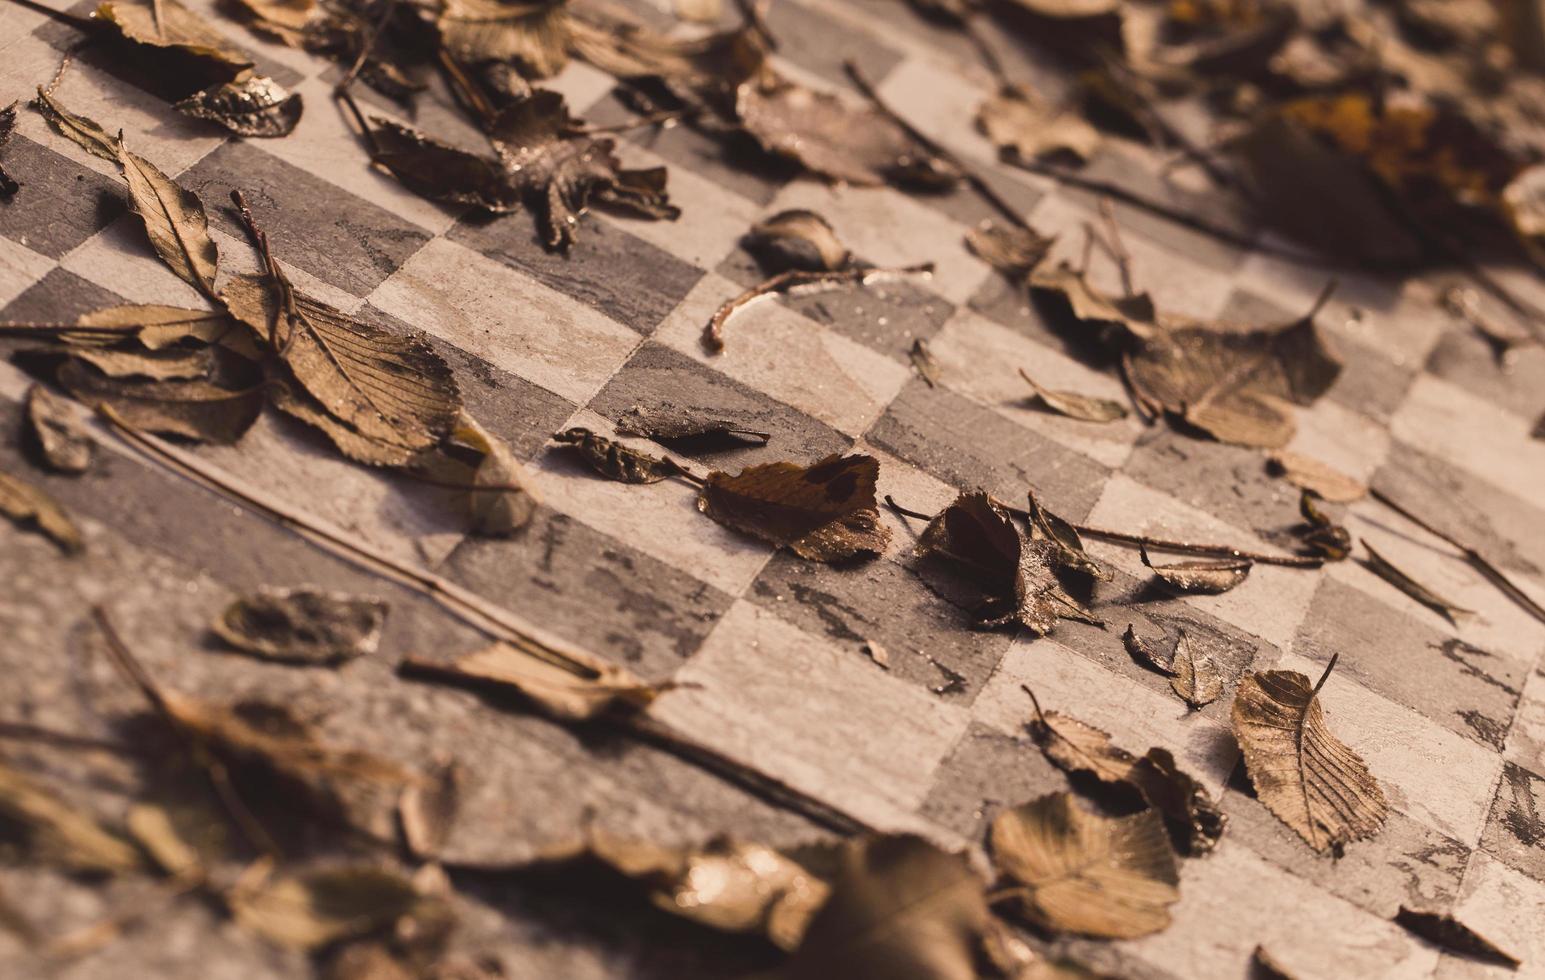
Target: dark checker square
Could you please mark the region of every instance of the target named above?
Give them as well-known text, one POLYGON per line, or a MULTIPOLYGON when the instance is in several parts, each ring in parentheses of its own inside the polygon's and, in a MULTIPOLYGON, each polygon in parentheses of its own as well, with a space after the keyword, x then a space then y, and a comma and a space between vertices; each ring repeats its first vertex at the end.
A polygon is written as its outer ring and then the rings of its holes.
POLYGON ((6 143, 5 168, 22 186, 14 196, 0 201, 0 234, 50 258, 58 259, 112 222, 126 211, 123 185, 81 165, 17 133, 6 143))

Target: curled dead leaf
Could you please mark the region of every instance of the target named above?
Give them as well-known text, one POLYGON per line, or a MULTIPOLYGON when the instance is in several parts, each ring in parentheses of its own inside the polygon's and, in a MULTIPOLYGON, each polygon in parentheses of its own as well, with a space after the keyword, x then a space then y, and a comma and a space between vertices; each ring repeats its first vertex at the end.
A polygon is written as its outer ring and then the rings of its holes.
POLYGON ((467 494, 470 528, 475 533, 487 536, 501 537, 515 534, 530 523, 540 502, 525 476, 525 471, 506 442, 486 429, 463 408, 449 439, 452 444, 470 449, 477 457, 467 494))
POLYGON ((63 508, 40 488, 0 470, 0 513, 18 525, 33 525, 66 553, 77 553, 85 546, 80 530, 63 508))
POLYGON ((1156 810, 1149 809, 1128 817, 1108 818, 1087 812, 1067 793, 1054 793, 1001 813, 993 822, 989 838, 995 864, 1005 874, 1026 887, 1018 908, 1029 920, 1046 929, 1110 938, 1135 938, 1164 930, 1170 923, 1169 907, 1179 900, 1179 876, 1164 825, 1156 810))
POLYGON ((233 601, 212 625, 214 632, 233 648, 262 658, 289 663, 330 665, 374 653, 379 644, 388 606, 380 599, 306 589, 264 589, 233 601))
POLYGON ((733 529, 782 547, 809 561, 838 562, 883 553, 890 541, 890 530, 880 523, 875 493, 879 464, 875 458, 859 454, 844 456, 833 454, 807 467, 785 461, 748 467, 735 476, 718 470, 710 473, 698 496, 698 509, 714 520, 733 529))
POLYGON ((28 426, 47 465, 58 472, 77 474, 84 472, 91 464, 94 442, 67 402, 40 385, 34 383, 28 390, 26 398, 28 426))
POLYGON ((1381 828, 1389 810, 1385 797, 1363 760, 1330 732, 1317 696, 1335 663, 1334 657, 1318 684, 1311 687, 1308 678, 1299 672, 1277 670, 1253 673, 1240 680, 1231 712, 1234 733, 1243 753, 1246 768, 1261 802, 1317 852, 1339 852, 1346 843, 1370 837, 1381 828))
POLYGON ((757 222, 742 239, 741 245, 756 257, 765 272, 772 274, 788 269, 833 270, 845 267, 852 261, 852 254, 842 243, 829 223, 818 213, 801 208, 783 211, 757 222))
POLYGON ((1122 328, 1132 336, 1140 339, 1157 335, 1160 329, 1157 324, 1158 314, 1151 299, 1145 292, 1122 298, 1110 297, 1090 284, 1083 274, 1064 262, 1051 269, 1036 267, 1030 274, 1030 286, 1035 294, 1057 300, 1064 304, 1074 318, 1081 322, 1122 328))
POLYGON ((1133 624, 1129 624, 1123 636, 1123 641, 1126 649, 1133 658, 1147 665, 1162 674, 1173 677, 1176 672, 1174 665, 1175 650, 1172 650, 1167 654, 1160 651, 1155 644, 1138 636, 1133 624))
POLYGON ((1006 225, 985 219, 967 234, 966 243, 973 253, 1001 273, 1017 282, 1027 281, 1032 271, 1037 268, 1048 252, 1056 239, 1043 236, 1028 226, 1006 225))
POLYGON ((636 484, 656 483, 681 473, 682 469, 668 457, 656 457, 602 436, 588 429, 575 427, 553 435, 553 442, 573 448, 597 473, 620 482, 636 484))
POLYGON ((1212 659, 1195 649, 1183 630, 1177 642, 1172 663, 1174 670, 1171 687, 1193 710, 1201 708, 1217 699, 1222 693, 1222 680, 1212 659))
POLYGON ((1367 555, 1363 565, 1415 601, 1433 610, 1452 624, 1457 616, 1470 615, 1473 611, 1456 606, 1436 594, 1396 566, 1376 550, 1364 538, 1359 540, 1367 555))
POLYGON ((91 407, 109 406, 130 427, 144 431, 172 435, 199 442, 221 445, 235 444, 259 416, 264 402, 264 391, 251 367, 239 372, 247 376, 229 379, 239 386, 230 387, 207 380, 134 381, 111 378, 83 361, 72 359, 58 368, 57 381, 77 400, 91 407))
POLYGON ((567 0, 444 0, 438 18, 441 45, 457 61, 469 63, 514 61, 531 74, 540 78, 552 77, 567 63, 569 39, 567 0))
POLYGON ((1471 959, 1492 963, 1515 969, 1523 963, 1519 958, 1502 949, 1451 914, 1414 910, 1402 904, 1393 920, 1410 932, 1449 952, 1471 959))
POLYGON ((1303 524, 1293 530, 1299 545, 1309 553, 1331 561, 1345 560, 1351 552, 1351 535, 1344 526, 1337 524, 1318 507, 1315 491, 1305 489, 1300 496, 1300 513, 1304 520, 1303 524))
POLYGON ((1143 564, 1155 573, 1156 577, 1166 585, 1180 592, 1208 594, 1220 594, 1233 588, 1246 579, 1253 564, 1249 559, 1197 560, 1186 560, 1155 566, 1150 559, 1146 546, 1140 548, 1140 556, 1143 564))
POLYGON ((234 134, 245 137, 274 138, 289 135, 298 123, 303 110, 301 95, 291 93, 267 76, 252 75, 233 82, 228 82, 206 88, 175 103, 174 108, 185 115, 218 124, 234 134))
POLYGON ((1116 421, 1128 415, 1127 409, 1120 403, 1112 400, 1083 395, 1075 392, 1041 388, 1022 367, 1018 373, 1032 389, 1036 401, 1053 413, 1082 421, 1105 423, 1116 421))

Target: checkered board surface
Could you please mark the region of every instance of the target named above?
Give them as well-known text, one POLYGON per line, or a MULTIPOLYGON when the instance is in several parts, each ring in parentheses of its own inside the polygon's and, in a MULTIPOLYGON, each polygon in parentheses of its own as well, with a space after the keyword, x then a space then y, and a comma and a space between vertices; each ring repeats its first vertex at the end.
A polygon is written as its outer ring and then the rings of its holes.
MULTIPOLYGON (((599 479, 545 439, 570 424, 605 430, 628 408, 668 402, 754 419, 772 443, 697 460, 704 469, 860 450, 881 459, 881 492, 928 512, 973 486, 1019 502, 1028 486, 1068 519, 1168 536, 1256 543, 1296 521, 1293 489, 1264 475, 1262 456, 1135 421, 1093 426, 1033 410, 1017 367, 1049 386, 1122 399, 1115 373, 1089 366, 1019 293, 964 250, 963 234, 990 213, 966 191, 939 197, 830 186, 730 154, 688 128, 632 132, 621 141, 628 164, 669 166, 675 224, 591 214, 569 258, 544 253, 526 215, 487 221, 421 200, 372 169, 329 94, 338 69, 210 18, 307 104, 299 129, 286 140, 240 141, 180 116, 88 52, 59 86, 62 104, 98 120, 205 199, 227 271, 256 268, 225 203, 242 188, 300 288, 376 323, 423 332, 453 366, 470 410, 517 448, 544 503, 532 527, 512 541, 466 538, 451 495, 342 460, 313 433, 270 413, 235 447, 193 449, 203 461, 658 680, 686 681, 650 708, 664 723, 880 828, 917 830, 951 846, 977 842, 996 809, 1066 785, 1025 736, 1028 684, 1043 703, 1109 730, 1126 749, 1167 746, 1221 798, 1230 827, 1214 855, 1186 862, 1174 926, 1142 941, 1070 944, 1080 958, 1127 976, 1240 977, 1257 942, 1305 977, 1480 975, 1498 971, 1440 954, 1386 921, 1400 904, 1449 909, 1527 962, 1519 977, 1545 974, 1545 629, 1475 576, 1450 548, 1371 501, 1346 509, 1349 529, 1472 615, 1454 627, 1351 561, 1312 571, 1262 567, 1227 595, 1178 599, 1154 593, 1134 552, 1090 545, 1118 574, 1094 596, 1108 629, 1063 622, 1049 638, 981 631, 919 578, 910 553, 918 529, 886 513, 895 541, 883 559, 841 570, 801 561, 714 525, 679 482, 630 487, 599 479), (1333 653, 1342 657, 1322 696, 1333 729, 1367 761, 1393 804, 1387 827, 1337 860, 1316 856, 1251 796, 1226 719, 1241 674, 1280 666, 1316 676, 1333 653), (937 262, 933 278, 760 304, 731 321, 723 354, 706 354, 698 339, 711 310, 757 277, 736 240, 757 217, 791 206, 821 211, 858 255, 876 264, 937 262), (1193 713, 1122 650, 1128 622, 1146 636, 1186 634, 1227 669, 1225 696, 1193 713), (923 338, 941 366, 938 388, 914 375, 906 352, 923 338), (890 652, 888 671, 863 654, 870 640, 890 652)), ((291 534, 129 454, 107 451, 83 478, 50 478, 23 462, 8 436, 0 465, 38 481, 84 523, 86 554, 64 559, 42 538, 0 528, 1 721, 102 739, 136 704, 99 658, 86 609, 102 602, 163 682, 211 698, 277 698, 319 723, 330 737, 420 764, 449 753, 467 767, 469 791, 447 856, 492 867, 522 862, 584 821, 666 841, 699 841, 721 830, 783 846, 821 836, 821 830, 659 750, 616 736, 583 736, 470 694, 395 679, 399 654, 454 656, 479 642, 422 601, 324 555, 291 534), (238 591, 305 584, 385 595, 394 604, 382 655, 329 672, 252 663, 209 647, 204 625, 238 591)), ((1491 552, 1538 596, 1545 562, 1545 444, 1527 437, 1545 405, 1545 351, 1523 350, 1501 371, 1482 342, 1439 310, 1435 282, 1380 280, 1348 271, 1321 322, 1347 365, 1339 381, 1300 421, 1293 448, 1389 489, 1491 552)), ((198 303, 148 250, 111 171, 23 110, 4 163, 25 187, 0 209, 0 319, 62 321, 115 301, 198 303)), ((1096 200, 999 163, 970 120, 990 82, 963 44, 886 0, 778 0, 770 12, 782 69, 811 86, 844 91, 841 60, 852 57, 910 121, 958 151, 1072 257, 1096 200)), ((726 975, 736 953, 674 923, 472 883, 463 938, 519 976, 726 975)), ((1263 324, 1306 310, 1326 275, 1248 253, 1117 206, 1137 278, 1163 309, 1263 324)), ((196 902, 185 902, 76 965, 69 976, 291 976, 300 963, 250 939, 196 902)), ((0 5, 0 103, 26 98, 53 73, 71 32, 19 7, 0 5)), ((61 930, 91 922, 134 897, 33 871, 6 870, 0 890, 61 930)), ((1102 151, 1088 171, 1236 223, 1226 198, 1158 180, 1159 161, 1124 144, 1102 151)), ((5 754, 109 797, 112 755, 4 739, 5 754)), ((551 84, 594 124, 627 120, 608 76, 574 63, 551 84)), ((476 146, 475 134, 431 96, 413 121, 434 134, 476 146)), ((7 364, 0 372, 6 430, 17 432, 26 378, 7 364)), ((665 26, 667 2, 637 9, 665 26)), ((1046 86, 1044 68, 1010 64, 1046 86)))

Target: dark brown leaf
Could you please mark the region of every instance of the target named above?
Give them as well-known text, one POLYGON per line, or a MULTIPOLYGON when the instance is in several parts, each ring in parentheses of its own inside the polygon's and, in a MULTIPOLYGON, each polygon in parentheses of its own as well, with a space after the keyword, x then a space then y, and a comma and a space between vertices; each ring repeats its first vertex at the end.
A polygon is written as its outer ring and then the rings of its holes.
POLYGON ((890 540, 890 531, 880 522, 875 495, 878 461, 866 455, 839 456, 832 454, 806 468, 787 461, 748 467, 735 476, 718 470, 710 474, 698 497, 699 509, 720 524, 788 549, 807 560, 836 562, 883 553, 890 540))
POLYGON ((1179 592, 1209 594, 1217 594, 1228 591, 1245 580, 1252 566, 1250 559, 1196 560, 1187 560, 1156 566, 1151 561, 1145 546, 1139 552, 1144 565, 1154 572, 1160 581, 1179 592))
POLYGON ((91 463, 94 443, 82 424, 75 416, 69 404, 38 384, 32 384, 27 393, 27 417, 31 432, 48 466, 56 471, 75 474, 84 472, 91 463))
POLYGON ((1344 844, 1372 836, 1383 826, 1389 807, 1378 784, 1361 758, 1330 732, 1317 696, 1319 686, 1311 687, 1308 677, 1295 671, 1254 672, 1240 680, 1231 713, 1234 734, 1242 750, 1247 771, 1263 804, 1319 853, 1339 852, 1344 844))
POLYGON ((1041 235, 1032 228, 1013 225, 1007 226, 986 219, 970 231, 966 239, 967 245, 975 255, 1009 278, 1018 282, 1027 281, 1030 274, 1043 260, 1055 240, 1041 235))
POLYGON ((1036 703, 1036 716, 1027 727, 1049 761, 1070 774, 1085 772, 1106 785, 1128 788, 1161 814, 1187 853, 1205 853, 1213 849, 1224 830, 1228 819, 1198 780, 1178 768, 1172 755, 1163 748, 1152 748, 1140 758, 1112 744, 1109 733, 1056 711, 1042 712, 1036 703))
POLYGON ((215 123, 240 136, 266 138, 282 137, 291 134, 302 115, 303 104, 300 94, 291 94, 270 77, 253 75, 234 82, 223 83, 200 91, 176 103, 174 108, 185 115, 215 123))
POLYGON ((79 528, 61 506, 39 488, 0 470, 0 513, 18 525, 31 524, 67 553, 74 553, 82 550, 84 543, 79 528))
POLYGON ((1367 495, 1367 486, 1318 460, 1286 450, 1277 450, 1270 455, 1269 462, 1275 473, 1302 490, 1312 491, 1320 497, 1334 503, 1350 503, 1367 495))
POLYGON ((955 167, 933 155, 888 116, 869 106, 853 108, 835 96, 817 92, 788 81, 776 78, 741 86, 735 111, 744 129, 767 151, 794 160, 810 172, 833 181, 868 187, 887 183, 932 188, 952 187, 960 177, 955 167))
POLYGON ((936 555, 955 561, 983 592, 984 600, 978 611, 986 627, 1018 622, 1041 636, 1050 632, 1061 617, 1099 624, 1096 617, 1064 589, 1055 572, 1065 566, 1065 548, 1050 538, 1027 539, 1016 529, 1005 507, 982 491, 961 494, 951 505, 933 519, 921 535, 915 550, 919 557, 936 555))
POLYGON ((1402 905, 1393 920, 1410 932, 1448 952, 1472 959, 1498 964, 1515 969, 1523 963, 1519 958, 1503 950, 1450 914, 1414 910, 1402 905))
POLYGON ((1035 400, 1054 413, 1082 421, 1105 423, 1116 421, 1126 417, 1128 413, 1126 407, 1116 401, 1084 395, 1069 391, 1043 389, 1021 368, 1019 374, 1033 390, 1035 400))
POLYGON ((565 0, 445 0, 438 19, 441 43, 449 54, 458 61, 468 63, 514 61, 532 75, 543 78, 557 74, 568 61, 569 26, 565 0))
POLYGON ((1368 557, 1362 564, 1366 567, 1412 599, 1436 612, 1451 623, 1455 622, 1456 615, 1470 615, 1473 611, 1459 607, 1442 598, 1401 570, 1378 552, 1364 539, 1359 539, 1368 557))
POLYGON ((1046 156, 1065 155, 1080 161, 1088 160, 1102 144, 1100 133, 1072 108, 1049 105, 1040 95, 1026 85, 1005 85, 977 109, 976 124, 1007 160, 1035 160, 1046 156))
POLYGON ((918 836, 883 836, 852 840, 841 850, 837 872, 831 883, 831 895, 812 920, 796 952, 774 975, 787 978, 834 977, 883 977, 898 980, 975 980, 977 951, 991 919, 984 894, 984 884, 963 855, 946 853, 918 836))
POLYGON ((1027 510, 1031 541, 1048 541, 1055 549, 1057 567, 1074 570, 1088 574, 1102 581, 1111 581, 1113 575, 1088 554, 1076 529, 1068 522, 1040 504, 1034 492, 1027 493, 1027 510))
POLYGON ((252 61, 228 44, 222 36, 197 15, 175 0, 157 0, 143 3, 126 0, 111 0, 100 4, 93 19, 111 25, 127 39, 150 48, 166 50, 195 59, 199 68, 213 78, 232 80, 252 68, 252 61))
POLYGON ((925 382, 930 387, 936 387, 938 383, 938 365, 927 345, 926 341, 921 338, 916 338, 909 352, 909 358, 915 371, 925 382))
POLYGON ((62 135, 70 139, 92 154, 116 164, 118 160, 116 140, 92 120, 72 113, 56 102, 45 88, 39 87, 34 104, 47 121, 62 135))
POLYGON ((756 257, 765 273, 774 274, 788 269, 819 270, 833 270, 846 267, 854 257, 837 237, 834 230, 824 217, 815 212, 802 209, 793 209, 780 212, 758 222, 742 239, 741 245, 756 257))
POLYGON ((492 214, 508 213, 521 208, 521 189, 495 160, 451 146, 410 128, 380 117, 373 117, 371 121, 375 147, 373 161, 387 170, 412 191, 430 199, 474 206, 492 214))
MULTIPOLYGON (((23 854, 27 859, 69 869, 106 874, 133 872, 144 868, 139 852, 118 834, 108 831, 80 807, 60 798, 33 778, 0 761, 0 834, 19 837, 25 848, 23 854)), ((6 477, 0 473, 0 502, 3 498, 6 477)))
POLYGON ((207 380, 129 381, 111 378, 83 362, 72 359, 60 367, 57 377, 60 384, 77 400, 91 407, 109 405, 126 424, 136 429, 225 446, 237 442, 260 414, 264 400, 263 388, 255 382, 233 389, 207 380))
POLYGON ((151 351, 94 347, 83 347, 72 351, 72 358, 90 365, 109 378, 136 378, 158 381, 209 379, 216 368, 214 352, 206 348, 167 348, 151 351))
POLYGON ((602 436, 590 430, 576 427, 554 435, 553 440, 561 445, 571 446, 597 473, 620 482, 638 484, 656 483, 683 472, 669 457, 655 457, 602 436))
POLYGON ((1295 530, 1299 544, 1311 553, 1331 561, 1345 560, 1351 552, 1350 534, 1344 526, 1337 524, 1317 506, 1315 492, 1306 489, 1300 495, 1300 513, 1305 523, 1295 530))
POLYGON ((1211 659, 1195 650, 1183 630, 1178 639, 1173 660, 1174 676, 1171 681, 1171 688, 1193 709, 1198 709, 1214 701, 1222 692, 1222 681, 1211 659))
POLYGON ((16 102, 15 101, 0 111, 0 199, 9 198, 19 190, 20 184, 4 169, 3 162, 4 151, 14 129, 16 117, 16 102))
POLYGON ((1157 324, 1158 315, 1150 297, 1145 292, 1122 298, 1109 297, 1088 283, 1083 274, 1063 263, 1052 269, 1036 268, 1031 272, 1030 283, 1032 290, 1044 296, 1056 297, 1066 304, 1073 317, 1082 322, 1121 327, 1133 337, 1142 338, 1158 335, 1160 329, 1157 324))
POLYGON ((270 660, 301 664, 335 664, 375 652, 379 644, 387 610, 386 604, 379 599, 305 589, 265 589, 232 602, 213 624, 214 633, 235 649, 270 660))
POLYGON ((1152 643, 1138 636, 1133 625, 1129 625, 1123 636, 1124 645, 1131 656, 1162 674, 1173 677, 1176 673, 1174 666, 1175 651, 1171 650, 1168 654, 1163 653, 1152 643))
POLYGON ((1027 888, 1018 907, 1028 920, 1045 929, 1109 938, 1134 938, 1162 931, 1170 925, 1169 907, 1181 898, 1175 858, 1158 812, 1150 809, 1128 817, 1108 818, 1087 812, 1067 793, 1053 793, 1002 813, 992 823, 990 842, 995 863, 1001 871, 1027 888))
POLYGON ((233 314, 248 324, 278 352, 298 391, 283 383, 270 392, 278 408, 322 429, 344 454, 361 462, 380 465, 401 465, 437 445, 454 430, 461 408, 460 393, 448 365, 428 344, 418 338, 389 333, 294 291, 288 283, 270 284, 236 276, 227 282, 223 294, 233 314))

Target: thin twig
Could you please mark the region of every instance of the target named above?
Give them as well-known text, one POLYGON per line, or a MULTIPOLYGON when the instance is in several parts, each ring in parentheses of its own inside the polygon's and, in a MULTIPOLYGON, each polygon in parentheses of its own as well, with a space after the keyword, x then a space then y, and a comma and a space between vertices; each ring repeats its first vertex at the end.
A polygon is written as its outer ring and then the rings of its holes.
POLYGON ((241 220, 259 253, 265 267, 266 272, 278 294, 275 310, 269 319, 269 345, 281 358, 286 353, 297 332, 297 324, 302 318, 295 299, 294 289, 273 255, 266 234, 258 225, 240 190, 231 190, 231 198, 238 210, 241 220), (288 330, 282 343, 277 338, 278 321, 282 314, 288 330))
POLYGON ((1011 80, 1001 62, 977 26, 977 15, 969 14, 959 21, 961 30, 976 50, 984 66, 994 78, 1001 88, 1012 85, 1011 80))
POLYGON ((395 9, 396 0, 387 0, 383 5, 382 12, 367 36, 354 62, 335 88, 335 94, 347 92, 367 61, 395 9))
POLYGON ((1039 702, 1032 689, 1027 685, 1022 684, 1021 688, 1029 697, 1032 703, 1038 721, 1045 725, 1045 715, 1039 702))
POLYGON ((224 763, 210 754, 196 735, 187 728, 171 708, 162 692, 139 661, 128 648, 102 606, 94 606, 91 613, 106 640, 111 661, 124 677, 134 684, 163 721, 185 744, 194 763, 203 770, 218 800, 235 827, 253 846, 266 853, 278 855, 279 851, 272 838, 240 797, 231 781, 224 763))
POLYGON ((436 49, 439 63, 474 113, 478 116, 483 130, 489 128, 497 113, 478 86, 467 77, 462 67, 449 53, 443 45, 436 49))
POLYGON ((1545 609, 1474 547, 1437 528, 1376 487, 1369 487, 1369 495, 1424 530, 1459 550, 1467 561, 1495 587, 1515 603, 1541 621, 1545 623, 1545 609))
POLYGON ((1033 230, 1027 220, 991 187, 976 171, 950 150, 917 129, 893 110, 880 98, 876 89, 853 61, 844 61, 844 69, 855 87, 868 98, 876 109, 891 120, 913 139, 935 156, 954 167, 977 194, 1007 220, 1021 229, 1033 230))
POLYGON ((904 267, 856 267, 817 271, 794 269, 783 271, 754 286, 722 304, 711 317, 704 331, 703 344, 711 351, 718 352, 724 348, 723 329, 729 319, 742 308, 760 299, 807 286, 818 285, 866 284, 879 278, 933 273, 934 267, 932 261, 904 267))
POLYGON ((906 508, 896 502, 892 496, 888 494, 884 496, 884 501, 889 508, 895 512, 903 516, 926 521, 931 521, 933 516, 906 508))
POLYGON ((361 137, 366 143, 368 152, 373 162, 380 156, 380 146, 373 129, 369 126, 363 113, 353 96, 351 91, 346 89, 335 91, 335 97, 341 101, 352 115, 360 131, 361 137))
POLYGON ((586 136, 621 133, 650 126, 667 125, 684 120, 695 114, 685 109, 672 109, 656 111, 626 122, 602 126, 581 126, 568 131, 575 135, 586 136))

